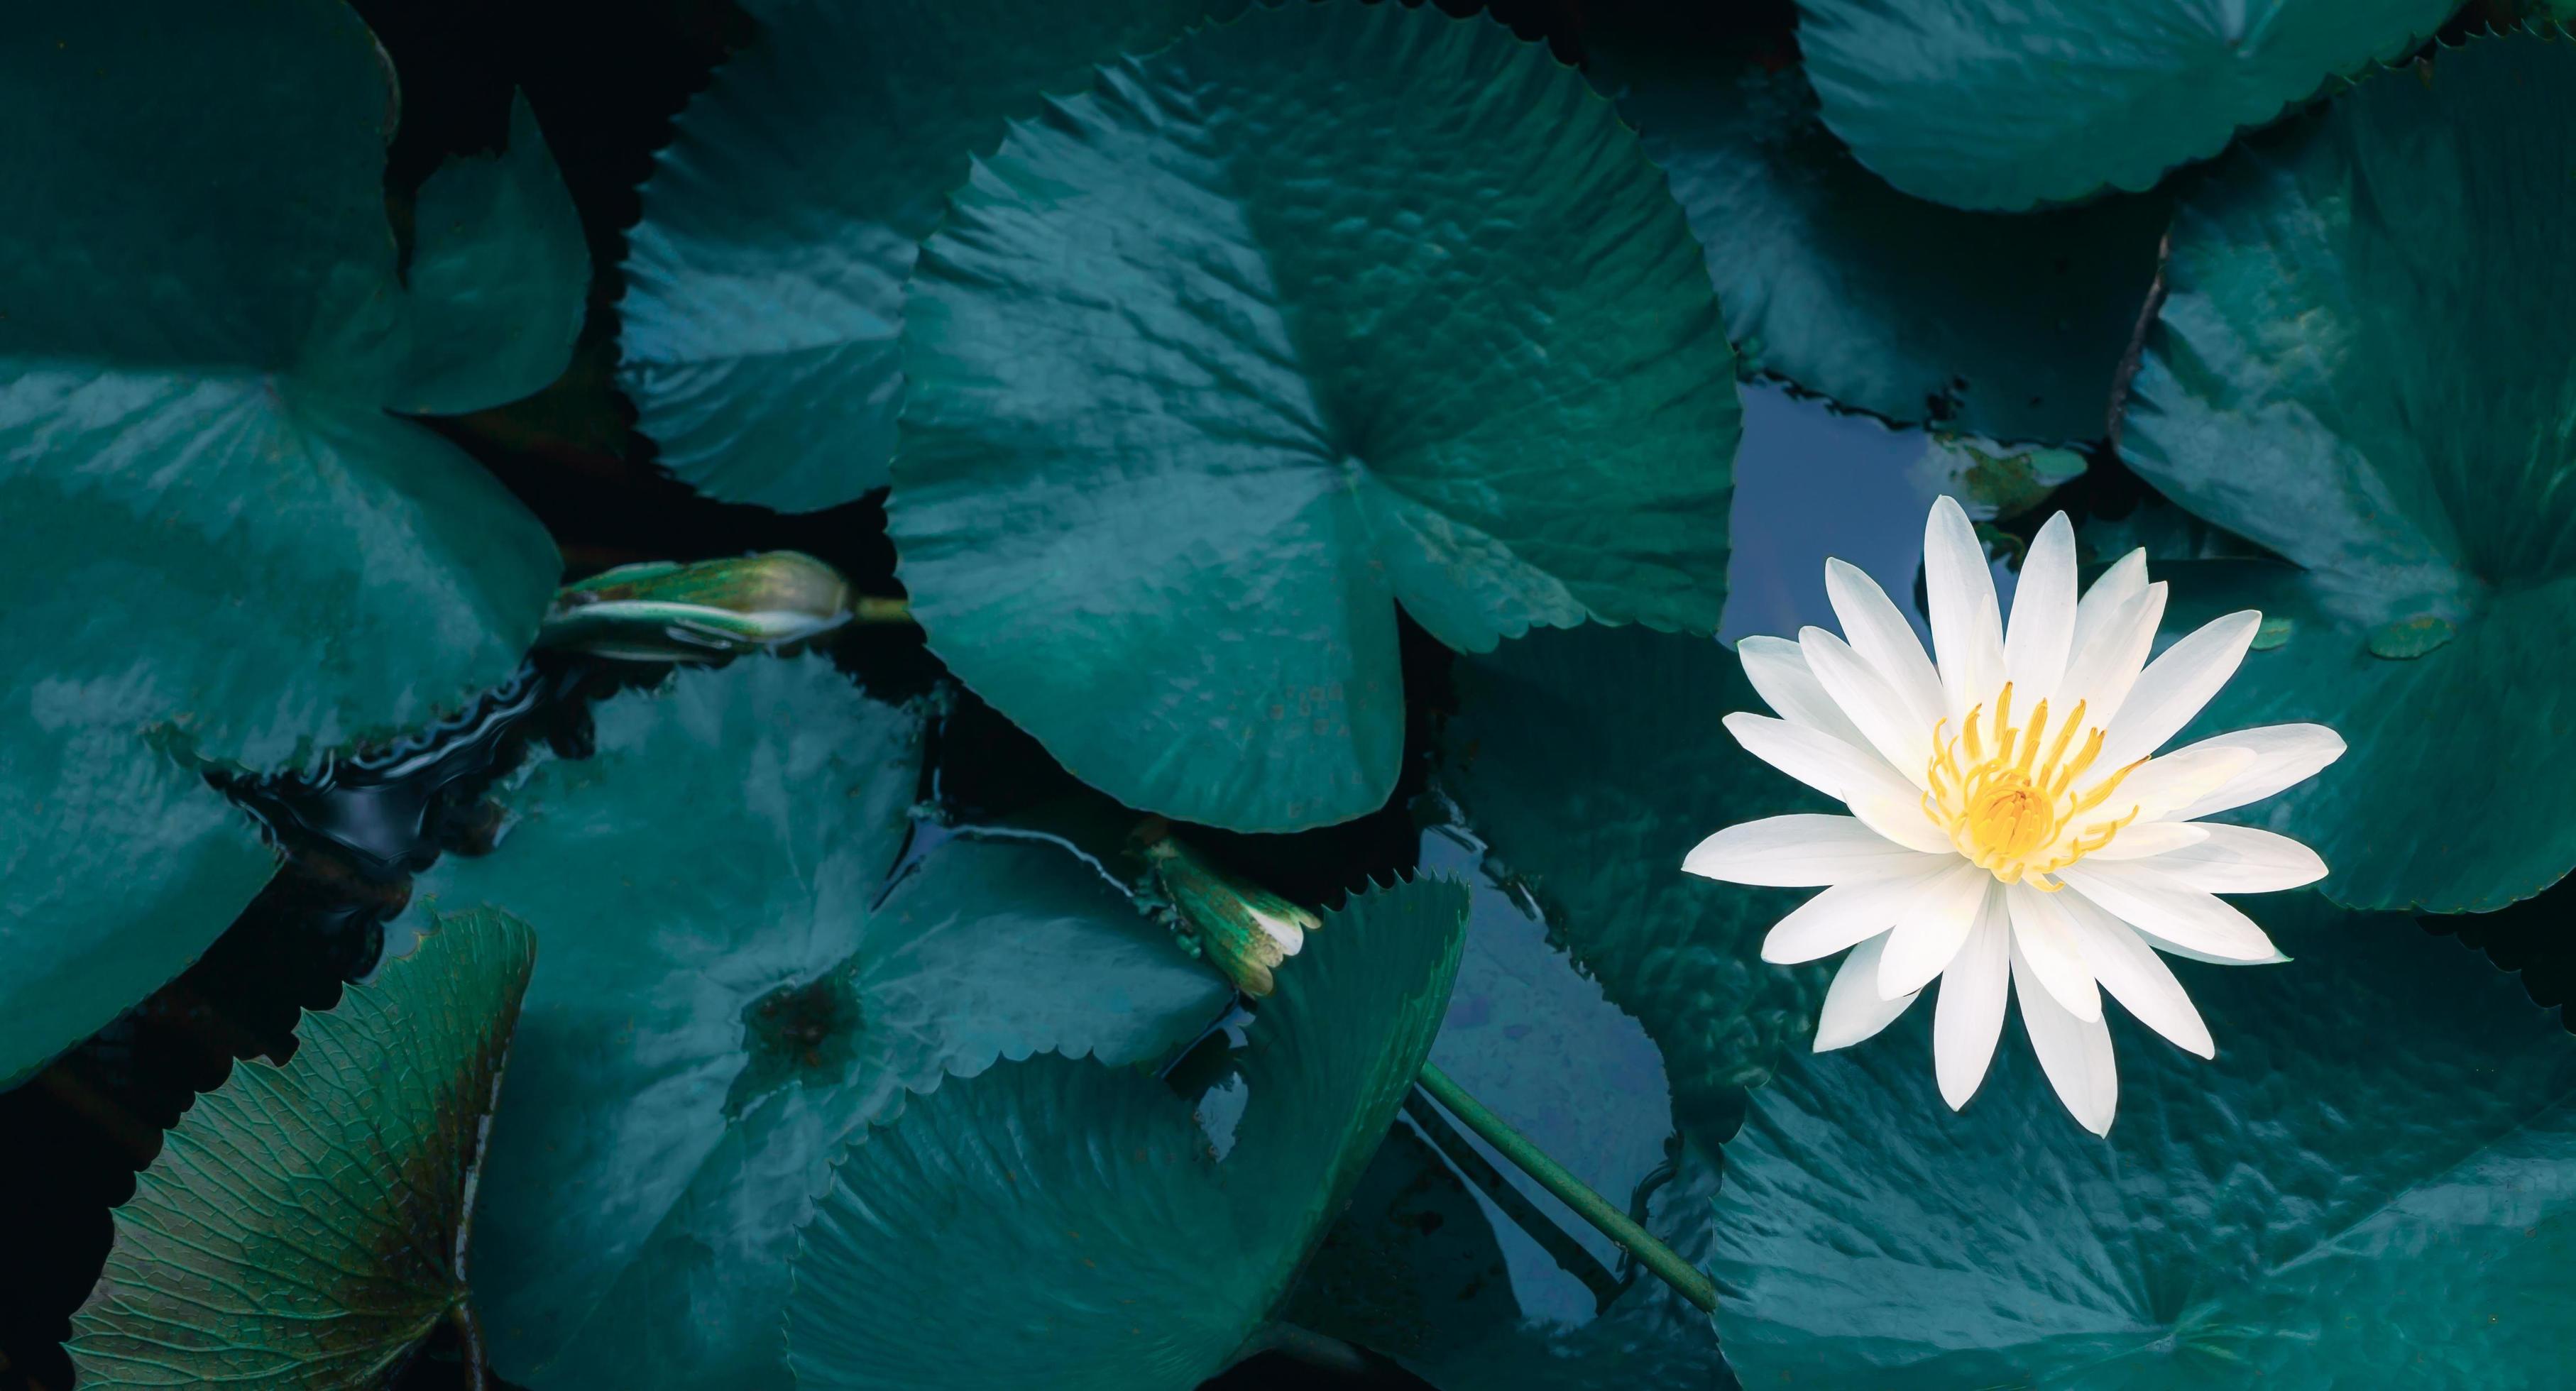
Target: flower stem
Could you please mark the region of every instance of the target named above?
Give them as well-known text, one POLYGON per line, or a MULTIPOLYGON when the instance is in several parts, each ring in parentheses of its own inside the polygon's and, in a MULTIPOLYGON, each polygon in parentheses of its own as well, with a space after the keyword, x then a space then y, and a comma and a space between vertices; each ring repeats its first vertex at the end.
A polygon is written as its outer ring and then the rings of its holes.
POLYGON ((1709 1278, 1537 1147, 1467 1092, 1435 1065, 1426 1060, 1417 1077, 1417 1084, 1469 1129, 1700 1310, 1714 1312, 1718 1292, 1709 1278))

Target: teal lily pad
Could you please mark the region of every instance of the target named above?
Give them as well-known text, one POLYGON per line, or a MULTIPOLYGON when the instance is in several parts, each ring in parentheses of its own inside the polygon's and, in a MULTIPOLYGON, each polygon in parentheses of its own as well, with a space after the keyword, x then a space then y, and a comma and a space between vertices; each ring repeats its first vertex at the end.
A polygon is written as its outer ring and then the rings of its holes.
POLYGON ((1904 192, 1964 209, 2017 211, 2109 190, 2144 191, 2175 167, 2218 154, 2239 131, 2266 124, 2340 77, 2397 57, 2426 39, 2458 8, 2457 0, 2257 0, 2221 5, 2134 4, 2127 0, 2065 0, 2037 10, 2019 0, 1800 0, 1799 41, 1827 123, 1864 164, 1904 192))
POLYGON ((471 1217, 481 1145, 532 962, 533 939, 525 926, 496 913, 454 918, 365 983, 349 986, 338 1009, 308 1016, 287 1062, 242 1061, 222 1088, 194 1100, 115 1217, 115 1234, 99 1284, 74 1318, 71 1351, 83 1387, 385 1388, 396 1384, 422 1341, 468 1302, 471 1217))
POLYGON ((1349 1198, 1419 1070, 1447 1000, 1467 909, 1466 889, 1453 881, 1420 880, 1358 895, 1326 918, 1261 1007, 1239 1065, 1248 1098, 1221 1159, 1183 1099, 1156 1077, 1051 1055, 1009 1064, 909 1100, 898 1118, 848 1144, 799 1239, 786 1331, 799 1388, 1047 1388, 1183 1391, 1265 1345, 1269 1320, 1311 1247, 1349 1198))
POLYGON ((1557 938, 1616 1007, 1637 1019, 1662 1052, 1682 1130, 1712 1145, 1730 1124, 1742 1087, 1757 1085, 1811 1033, 1827 981, 1818 967, 1783 969, 1758 960, 1761 936, 1800 902, 1800 893, 1718 884, 1679 872, 1684 855, 1715 828, 1756 815, 1817 809, 1822 803, 1744 752, 1718 721, 1729 711, 1764 709, 1734 654, 1713 640, 1627 629, 1589 628, 1539 634, 1460 664, 1457 712, 1443 733, 1440 784, 1488 846, 1488 864, 1530 892, 1557 938))
POLYGON ((2576 224, 2565 146, 2576 119, 2576 48, 2521 33, 2475 40, 2420 69, 2372 78, 2314 115, 2252 140, 2194 185, 2177 219, 2166 277, 2169 290, 2130 391, 2120 447, 2135 469, 2182 506, 2292 562, 2168 566, 2177 616, 2254 606, 2292 623, 2282 643, 2253 657, 2185 738, 2253 724, 2313 720, 2335 727, 2353 751, 2314 782, 2247 811, 2318 849, 2334 872, 2323 891, 2350 906, 2483 911, 2535 893, 2576 866, 2576 768, 2559 695, 2576 629, 2576 366, 2576 323, 2559 311, 2564 258, 2542 249, 2576 224))
POLYGON ((0 661, 0 1044, 0 1081, 18 1077, 182 971, 259 891, 275 864, 248 821, 202 784, 201 762, 267 769, 426 721, 514 670, 558 580, 558 555, 539 522, 464 452, 388 409, 463 409, 531 391, 560 366, 586 292, 577 229, 539 217, 553 165, 526 120, 503 155, 431 178, 407 287, 386 209, 384 178, 394 90, 373 36, 338 0, 281 0, 244 15, 160 5, 150 15, 59 0, 14 9, 19 44, 0 88, 0 124, 20 132, 77 130, 79 138, 18 138, 0 150, 0 182, 14 191, 0 229, 0 520, 10 550, 0 601, 19 636, 0 661))
POLYGON ((1724 328, 1683 215, 1629 131, 1579 77, 1489 19, 1341 1, 1258 10, 1106 71, 1099 88, 1019 125, 971 177, 923 254, 905 301, 907 396, 888 512, 903 577, 930 645, 960 678, 1085 781, 1130 805, 1234 830, 1285 831, 1346 820, 1380 807, 1396 783, 1403 739, 1396 605, 1449 647, 1481 652, 1533 628, 1597 621, 1714 632, 1724 591, 1726 509, 1740 415, 1724 328))
POLYGON ((2017 216, 1965 212, 1902 194, 1862 167, 1822 123, 1805 72, 1787 59, 1696 50, 1649 33, 1586 36, 1594 71, 1613 87, 1706 247, 1706 262, 1735 338, 1762 372, 1896 424, 1926 424, 2012 441, 2077 442, 2105 435, 2113 384, 2151 285, 2171 201, 2161 195, 2110 198, 2076 209, 2017 216))
POLYGON ((1099 64, 1164 46, 1191 24, 1239 12, 1246 0, 1089 0, 1073 7, 1022 0, 907 0, 860 4, 746 0, 759 32, 682 113, 647 185, 625 265, 620 381, 666 468, 713 498, 798 512, 844 504, 886 484, 900 394, 901 292, 921 239, 932 231, 973 155, 992 152, 1010 119, 1035 116, 1046 99, 1089 88, 1099 64))
POLYGON ((1087 863, 1044 844, 946 841, 884 890, 906 844, 921 765, 919 712, 866 698, 823 658, 749 658, 719 672, 681 672, 659 693, 621 696, 598 709, 595 756, 539 763, 503 796, 513 818, 492 855, 442 861, 419 887, 440 913, 488 902, 528 920, 544 945, 492 1143, 478 1291, 498 1367, 537 1391, 608 1384, 725 1389, 786 1386, 778 1330, 793 1234, 837 1144, 884 1114, 903 1092, 1051 1048, 1120 1064, 1161 1058, 1200 1034, 1233 994, 1087 863))
MULTIPOLYGON (((1444 1391, 1714 1386, 1727 1375, 1708 1318, 1437 1107, 1419 1095, 1301 1280, 1290 1320, 1386 1355, 1444 1391)), ((1657 1050, 1638 1023, 1609 1002, 1539 919, 1488 878, 1478 876, 1457 981, 1430 1060, 1536 1146, 1692 1260, 1706 1257, 1710 1152, 1677 1139, 1669 1089, 1657 1050)), ((1425 836, 1422 863, 1475 871, 1473 849, 1437 830, 1425 836)))
POLYGON ((2175 964, 2219 1044, 2211 1063, 2119 1023, 2120 1117, 2105 1141, 2066 1121, 2028 1051, 2007 1041, 1977 1098, 1953 1115, 1934 1093, 1925 1010, 1862 1047, 1800 1061, 1758 1093, 1716 1199, 1720 1337, 1743 1382, 1914 1388, 2016 1385, 2109 1388, 2553 1384, 2576 1356, 2576 1333, 2564 1316, 2576 1254, 2576 1040, 2476 954, 2397 915, 2348 915, 2307 894, 2273 906, 2263 923, 2295 963, 2254 969, 2175 964))

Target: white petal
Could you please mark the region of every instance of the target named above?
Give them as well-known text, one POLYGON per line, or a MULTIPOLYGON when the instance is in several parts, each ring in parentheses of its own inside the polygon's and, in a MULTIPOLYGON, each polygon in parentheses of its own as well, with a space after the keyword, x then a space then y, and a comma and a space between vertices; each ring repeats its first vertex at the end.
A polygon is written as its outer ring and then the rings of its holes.
POLYGON ((2214 1057, 2214 1040, 2180 982, 2146 941, 2129 927, 2080 896, 2061 894, 2079 951, 2102 988, 2145 1025, 2183 1049, 2204 1058, 2214 1057))
POLYGON ((1931 858, 1888 841, 1851 816, 1791 813, 1727 827, 1703 840, 1684 860, 1684 871, 1737 884, 1783 887, 1817 887, 1852 880, 1934 868, 1922 862, 1931 858))
POLYGON ((1845 801, 1856 818, 1882 837, 1917 852, 1955 857, 1958 852, 1948 833, 1934 822, 1924 809, 1922 796, 1893 796, 1882 794, 1860 794, 1845 801))
POLYGON ((1827 694, 1810 669, 1796 641, 1767 635, 1741 639, 1736 649, 1747 676, 1759 696, 1780 718, 1857 745, 1865 742, 1862 735, 1827 694))
POLYGON ((2164 955, 2220 966, 2231 967, 2282 964, 2290 962, 2292 958, 2276 949, 2271 955, 2255 960, 2221 956, 2187 947, 2131 924, 2131 929, 2155 951, 2164 955))
POLYGON ((2104 631, 2108 623, 2126 603, 2144 592, 2148 582, 2145 549, 2141 547, 2133 550, 2109 567, 2084 594, 2078 606, 2070 648, 2070 656, 2083 650, 2104 631))
POLYGON ((2307 779, 2340 757, 2346 750, 2345 741, 2331 729, 2317 724, 2286 724, 2248 728, 2186 746, 2167 756, 2177 756, 2208 746, 2221 745, 2246 749, 2254 754, 2253 762, 2222 786, 2170 815, 2175 820, 2195 819, 2267 798, 2307 779))
POLYGON ((1830 632, 1812 626, 1801 629, 1800 645, 1812 674, 1873 748, 1918 787, 1929 789, 1927 766, 1932 755, 1932 724, 1917 721, 1892 689, 1852 648, 1830 632))
POLYGON ((2151 754, 2189 722, 2236 672, 2262 621, 2259 611, 2247 610, 2218 617, 2175 643, 2145 668, 2121 705, 2109 730, 2099 759, 2104 766, 2117 766, 2151 754))
POLYGON ((2138 876, 2134 862, 2096 864, 2089 860, 2056 872, 2060 880, 2104 910, 2152 936, 2225 961, 2243 963, 2270 961, 2280 956, 2276 947, 2253 921, 2231 905, 2205 892, 2170 887, 2138 876))
MULTIPOLYGON (((2114 817, 2134 808, 2139 823, 2171 819, 2174 812, 2240 775, 2256 758, 2251 751, 2227 745, 2198 744, 2147 761, 2130 773, 2094 815, 2114 817)), ((2087 779, 2088 786, 2118 770, 2096 763, 2095 777, 2087 779)))
POLYGON ((1760 955, 1765 962, 1787 965, 1818 959, 1887 932, 1910 901, 1941 871, 1929 873, 1850 882, 1825 889, 1775 924, 1762 943, 1760 955))
POLYGON ((1747 751, 1797 780, 1843 801, 1858 796, 1888 797, 1900 801, 1919 798, 1919 792, 1873 751, 1785 721, 1743 712, 1727 714, 1722 723, 1747 751))
POLYGON ((2005 640, 2006 673, 2015 687, 2017 705, 2051 697, 2063 676, 2070 656, 2078 600, 2074 544, 2070 524, 2063 512, 2051 517, 2040 530, 2022 563, 2005 640))
POLYGON ((2328 867, 2314 850, 2286 836, 2254 828, 2220 824, 2199 825, 2205 836, 2200 843, 2136 861, 2139 881, 2211 893, 2266 893, 2301 887, 2326 877, 2328 867))
POLYGON ((2088 859, 2108 861, 2135 860, 2163 854, 2201 842, 2207 835, 2206 827, 2175 821, 2139 822, 2123 829, 2106 845, 2090 853, 2088 859))
POLYGON ((1830 557, 1826 563, 1827 595, 1848 643, 1890 686, 1927 731, 1946 709, 1938 672, 1908 621, 1875 580, 1857 567, 1830 557))
POLYGON ((2077 947, 2066 909, 2057 902, 2067 894, 2046 892, 2024 882, 2007 886, 2004 893, 2014 942, 2042 985, 2077 1018, 2089 1021, 2100 1019, 2101 1005, 2096 982, 2077 947))
POLYGON ((1935 1075, 1944 1100, 1954 1111, 1964 1106, 1988 1071, 2003 1022, 2007 993, 2010 932, 1999 891, 1986 894, 1970 937, 1942 975, 1934 1022, 1935 1075))
POLYGON ((1823 1052, 1846 1047, 1872 1037, 1903 1014, 1919 995, 1919 991, 1890 1001, 1880 997, 1875 983, 1885 939, 1883 935, 1866 940, 1853 948, 1838 969, 1822 1005, 1812 1051, 1823 1052))
POLYGON ((1992 700, 2004 679, 2003 635, 1999 608, 1988 563, 1968 518, 1955 500, 1945 496, 1935 500, 1926 524, 1924 566, 1929 616, 1948 715, 1955 723, 1973 706, 1992 700))
POLYGON ((2127 601, 2104 622, 2102 630, 2072 652, 2066 677, 2059 683, 2057 707, 2071 712, 2080 701, 2084 707, 2084 725, 2108 729, 2148 658, 2166 604, 2166 585, 2157 581, 2127 601))
POLYGON ((1884 999, 1919 991, 1948 966, 1970 934, 1995 883, 1991 872, 1961 860, 1956 867, 1924 883, 1901 908, 1882 959, 1879 976, 1879 992, 1884 999))
POLYGON ((2117 1074, 2107 1022, 2098 1018, 2089 1022, 2078 1019, 2035 982, 2026 961, 2016 950, 2010 963, 2021 1015, 2035 1054, 2061 1101, 2080 1124, 2096 1135, 2108 1135, 2117 1105, 2117 1074))

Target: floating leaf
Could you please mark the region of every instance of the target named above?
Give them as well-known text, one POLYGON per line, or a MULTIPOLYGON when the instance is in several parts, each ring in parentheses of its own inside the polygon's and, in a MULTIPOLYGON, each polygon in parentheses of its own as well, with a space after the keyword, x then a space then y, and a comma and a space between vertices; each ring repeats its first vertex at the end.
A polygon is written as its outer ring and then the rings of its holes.
MULTIPOLYGON (((64 0, 18 5, 0 124, 20 132, 77 130, 77 138, 20 138, 0 149, 0 183, 16 191, 0 228, 0 536, 9 546, 0 604, 18 633, 0 667, 0 1082, 79 1040, 187 966, 257 893, 274 866, 246 821, 201 784, 195 757, 265 768, 415 724, 512 672, 559 578, 556 550, 535 518, 462 451, 384 407, 481 405, 468 388, 524 392, 542 364, 524 347, 482 378, 430 372, 428 338, 491 328, 476 312, 506 308, 512 329, 539 336, 578 322, 586 276, 543 287, 512 256, 542 233, 485 234, 461 257, 457 215, 520 205, 460 196, 482 174, 433 178, 414 294, 399 279, 383 189, 393 90, 372 35, 338 0, 278 0, 247 15, 156 5, 150 15, 64 0)), ((501 168, 523 190, 552 168, 525 122, 501 168)))
POLYGON ((1723 886, 1678 872, 1683 856, 1714 828, 1736 819, 1750 797, 1772 812, 1822 805, 1744 752, 1718 722, 1729 711, 1763 709, 1735 655, 1711 639, 1589 628, 1539 635, 1460 664, 1458 712, 1444 733, 1441 783, 1489 845, 1489 864, 1528 888, 1573 959, 1596 978, 1608 1000, 1639 1020, 1662 1051, 1684 1130, 1713 1142, 1731 1116, 1737 1089, 1764 1081, 1781 1055, 1811 1031, 1826 979, 1816 967, 1783 970, 1758 960, 1758 941, 1799 899, 1799 893, 1723 886))
POLYGON ((920 768, 920 716, 861 696, 824 658, 747 658, 721 671, 680 672, 660 694, 623 696, 598 709, 596 756, 538 764, 505 798, 514 818, 493 855, 442 862, 421 887, 442 908, 490 902, 526 918, 541 934, 547 957, 531 987, 488 1182, 480 1296, 496 1361, 512 1379, 536 1388, 642 1385, 736 1390, 786 1385, 778 1334, 792 1233, 824 1176, 826 1155, 908 1090, 1050 1048, 1122 1063, 1158 1058, 1190 1040, 1224 1010, 1233 993, 1085 863, 1041 844, 948 841, 878 900, 907 838, 920 768))
POLYGON ((1962 208, 2015 211, 2111 189, 2144 191, 2174 167, 2218 154, 2240 130, 2263 125, 2343 75, 2396 58, 2431 35, 2458 7, 2458 0, 2253 0, 2222 5, 2135 4, 2128 0, 2067 0, 2037 9, 2019 0, 1800 0, 1799 43, 1828 124, 1862 162, 1902 191, 1962 208))
MULTIPOLYGON (((1421 1096, 1417 1098, 1302 1279, 1288 1319, 1390 1356, 1435 1386, 1457 1390, 1712 1386, 1726 1376, 1707 1316, 1627 1259, 1616 1246, 1421 1096)), ((1539 923, 1490 882, 1477 883, 1456 985, 1430 1060, 1552 1158, 1623 1209, 1643 1202, 1648 1229, 1697 1260, 1705 1256, 1708 1220, 1705 1184, 1674 1183, 1674 1119, 1660 1057, 1639 1024, 1608 1002, 1539 923)), ((1424 867, 1462 859, 1473 874, 1472 853, 1436 831, 1424 839, 1424 867)), ((1707 1160, 1692 1146, 1685 1164, 1705 1170, 1707 1160)))
POLYGON ((2395 915, 2351 916, 2304 894, 2263 919, 2293 965, 2228 970, 2175 962, 2221 1049, 2208 1063, 2118 1023, 2122 1108, 2106 1143, 2067 1121, 2028 1052, 2007 1039, 1980 1093, 1960 1115, 1939 1104, 1922 1009, 1867 1045, 1794 1063, 1754 1100, 1716 1200, 1721 1339, 1744 1382, 1904 1388, 2012 1385, 2148 1388, 2272 1385, 2547 1385, 2576 1357, 2576 1333, 2564 1317, 2576 1249, 2576 1040, 2476 955, 2395 915))
POLYGON ((1100 63, 1162 47, 1194 22, 1238 13, 1246 0, 1089 0, 1073 7, 1020 0, 874 0, 865 4, 745 0, 760 33, 685 110, 643 193, 644 210, 625 266, 621 384, 639 407, 638 429, 657 443, 661 464, 712 497, 798 512, 834 506, 885 485, 900 396, 901 285, 974 154, 991 152, 1010 119, 1036 115, 1045 97, 1089 88, 1100 63))
POLYGON ((389 1388, 423 1339, 468 1300, 468 1235, 484 1134, 532 962, 533 938, 524 925, 497 913, 454 916, 367 982, 349 986, 337 1010, 308 1015, 288 1062, 242 1061, 224 1086, 194 1101, 118 1211, 104 1276, 76 1316, 70 1350, 84 1387, 213 1385, 253 1388, 389 1388))
POLYGON ((801 1388, 1105 1388, 1184 1391, 1253 1350, 1308 1251, 1350 1196, 1422 1062, 1447 1000, 1468 903, 1463 885, 1427 879, 1360 895, 1329 915, 1262 1006, 1240 1066, 1249 1095, 1230 1150, 1220 1161, 1184 1101, 1157 1078, 1050 1055, 1004 1066, 909 1101, 899 1118, 848 1145, 800 1240, 787 1318, 789 1359, 801 1388))
POLYGON ((1596 620, 1714 632, 1724 591, 1725 514, 1739 414, 1725 333, 1684 218, 1628 130, 1580 78, 1494 23, 1390 4, 1325 3, 1259 10, 1107 71, 1099 88, 1019 126, 976 170, 924 252, 906 299, 909 390, 888 516, 917 618, 950 668, 1080 777, 1130 805, 1237 830, 1289 830, 1345 820, 1381 806, 1396 782, 1403 738, 1395 604, 1450 647, 1478 652, 1531 628, 1596 620))
POLYGON ((575 207, 525 98, 514 99, 507 145, 497 157, 459 159, 429 176, 415 199, 412 249, 404 274, 413 310, 408 356, 392 408, 415 414, 462 413, 531 396, 563 374, 582 326, 590 270, 587 247, 575 207))
POLYGON ((2121 449, 2140 474, 2188 509, 2296 563, 2167 566, 2178 616, 2253 607, 2293 621, 2286 642, 2253 658, 2184 738, 2279 721, 2323 721, 2350 741, 2350 756, 2252 814, 2316 848, 2335 871, 2323 890, 2350 906, 2486 910, 2535 893, 2576 866, 2576 742, 2562 712, 2563 656, 2576 641, 2576 322, 2561 310, 2576 286, 2555 239, 2576 232, 2576 186, 2567 175, 2576 136, 2576 51, 2566 42, 2524 34, 2478 39, 2419 70, 2374 77, 2313 116, 2252 140, 2193 186, 2175 225, 2163 307, 2129 395, 2121 449))
POLYGON ((1730 328, 1766 373, 1897 424, 1930 424, 2012 440, 2083 441, 2104 435, 2114 377, 2152 283, 2158 242, 2171 210, 2164 196, 2108 199, 2077 209, 2022 216, 1967 213, 1899 193, 1860 165, 1821 123, 1805 73, 1788 61, 1696 52, 1648 34, 1586 39, 1596 73, 1604 73, 1699 234, 1730 328))

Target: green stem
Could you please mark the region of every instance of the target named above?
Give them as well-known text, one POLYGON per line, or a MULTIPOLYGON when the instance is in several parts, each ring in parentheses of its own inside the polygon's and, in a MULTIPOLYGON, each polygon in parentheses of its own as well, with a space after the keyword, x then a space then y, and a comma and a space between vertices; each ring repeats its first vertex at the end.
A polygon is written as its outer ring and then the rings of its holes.
POLYGON ((914 622, 907 599, 875 596, 858 596, 851 601, 850 608, 854 621, 861 624, 897 624, 914 622))
POLYGON ((1704 1311, 1714 1312, 1718 1300, 1715 1286, 1703 1273, 1539 1149, 1427 1060, 1418 1072, 1417 1083, 1468 1128, 1673 1289, 1704 1311))

